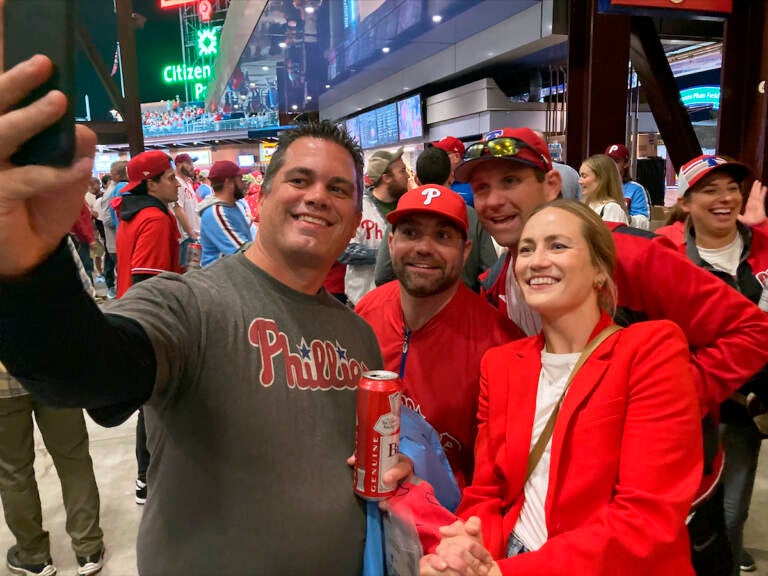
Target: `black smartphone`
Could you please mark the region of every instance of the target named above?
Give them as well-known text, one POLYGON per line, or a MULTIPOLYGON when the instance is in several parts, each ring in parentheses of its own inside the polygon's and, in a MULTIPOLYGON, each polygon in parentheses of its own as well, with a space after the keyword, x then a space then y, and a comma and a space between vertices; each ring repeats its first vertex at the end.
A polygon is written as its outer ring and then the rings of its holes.
POLYGON ((66 114, 55 124, 24 143, 11 158, 11 162, 16 165, 35 164, 39 165, 64 166, 71 164, 75 153, 75 133, 73 103, 75 95, 74 69, 75 33, 75 0, 4 0, 4 65, 5 71, 36 54, 43 54, 49 57, 54 65, 54 71, 50 79, 27 96, 17 107, 23 107, 42 97, 51 90, 58 89, 66 95, 69 103, 66 114))

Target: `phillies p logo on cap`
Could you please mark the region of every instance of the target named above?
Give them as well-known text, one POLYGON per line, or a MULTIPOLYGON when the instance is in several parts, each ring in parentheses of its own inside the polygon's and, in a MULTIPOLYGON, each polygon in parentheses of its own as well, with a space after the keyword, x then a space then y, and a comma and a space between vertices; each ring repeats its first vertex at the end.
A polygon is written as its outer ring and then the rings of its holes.
POLYGON ((421 191, 421 195, 425 196, 424 205, 429 206, 433 199, 441 197, 441 192, 436 188, 427 188, 421 191))

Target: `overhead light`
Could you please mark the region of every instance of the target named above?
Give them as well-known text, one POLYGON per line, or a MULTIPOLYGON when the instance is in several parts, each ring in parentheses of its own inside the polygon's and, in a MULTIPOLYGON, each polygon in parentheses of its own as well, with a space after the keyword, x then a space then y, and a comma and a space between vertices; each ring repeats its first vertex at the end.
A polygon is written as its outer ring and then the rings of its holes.
POLYGON ((308 101, 311 101, 312 100, 312 96, 310 95, 306 97, 307 102, 308 101))
POLYGON ((325 87, 326 89, 330 89, 331 87, 331 85, 330 84, 326 84, 325 87))
POLYGON ((291 106, 292 110, 296 110, 298 109, 298 105, 295 104, 291 106))
POLYGON ((385 46, 385 47, 382 48, 382 52, 386 54, 390 52, 390 48, 385 46))
POLYGON ((253 82, 250 82, 250 87, 253 88, 257 85, 253 82))
POLYGON ((268 71, 269 69, 269 67, 267 66, 262 66, 262 70, 264 71, 268 71))
POLYGON ((433 23, 440 23, 442 20, 442 16, 438 14, 436 14, 432 16, 432 19, 433 23))
POLYGON ((287 44, 284 42, 280 42, 278 45, 279 47, 283 49, 287 47, 287 44))
POLYGON ((305 12, 309 14, 313 14, 315 12, 315 8, 312 6, 308 6, 305 8, 305 12))

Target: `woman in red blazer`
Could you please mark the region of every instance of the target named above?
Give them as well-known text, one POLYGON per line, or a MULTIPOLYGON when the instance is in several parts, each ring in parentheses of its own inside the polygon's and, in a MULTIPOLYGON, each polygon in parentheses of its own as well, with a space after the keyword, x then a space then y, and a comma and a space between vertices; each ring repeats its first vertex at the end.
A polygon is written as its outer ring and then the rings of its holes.
POLYGON ((525 225, 514 269, 525 300, 542 318, 542 334, 487 351, 481 366, 481 388, 475 474, 472 485, 466 488, 457 513, 463 520, 441 529, 443 538, 435 552, 421 560, 422 575, 442 574, 541 575, 693 575, 685 522, 701 476, 702 458, 700 416, 692 380, 687 343, 679 327, 668 321, 639 323, 609 335, 584 362, 567 388, 567 378, 587 344, 611 322, 616 293, 612 283, 614 248, 610 232, 587 206, 560 199, 535 212, 525 225), (528 480, 529 455, 563 390, 567 390, 557 415, 552 436, 528 480))

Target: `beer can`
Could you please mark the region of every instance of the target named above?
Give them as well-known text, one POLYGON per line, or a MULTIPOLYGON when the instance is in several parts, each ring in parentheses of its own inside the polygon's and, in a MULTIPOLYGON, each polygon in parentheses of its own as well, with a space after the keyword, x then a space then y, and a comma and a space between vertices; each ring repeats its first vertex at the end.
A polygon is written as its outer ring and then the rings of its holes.
POLYGON ((189 244, 187 250, 187 270, 196 270, 201 268, 201 263, 202 247, 198 240, 189 244))
POLYGON ((381 370, 363 372, 357 391, 355 449, 356 461, 354 472, 354 492, 366 500, 381 500, 394 494, 396 486, 386 487, 383 482, 383 474, 397 462, 399 442, 401 397, 403 391, 397 373, 381 370))

